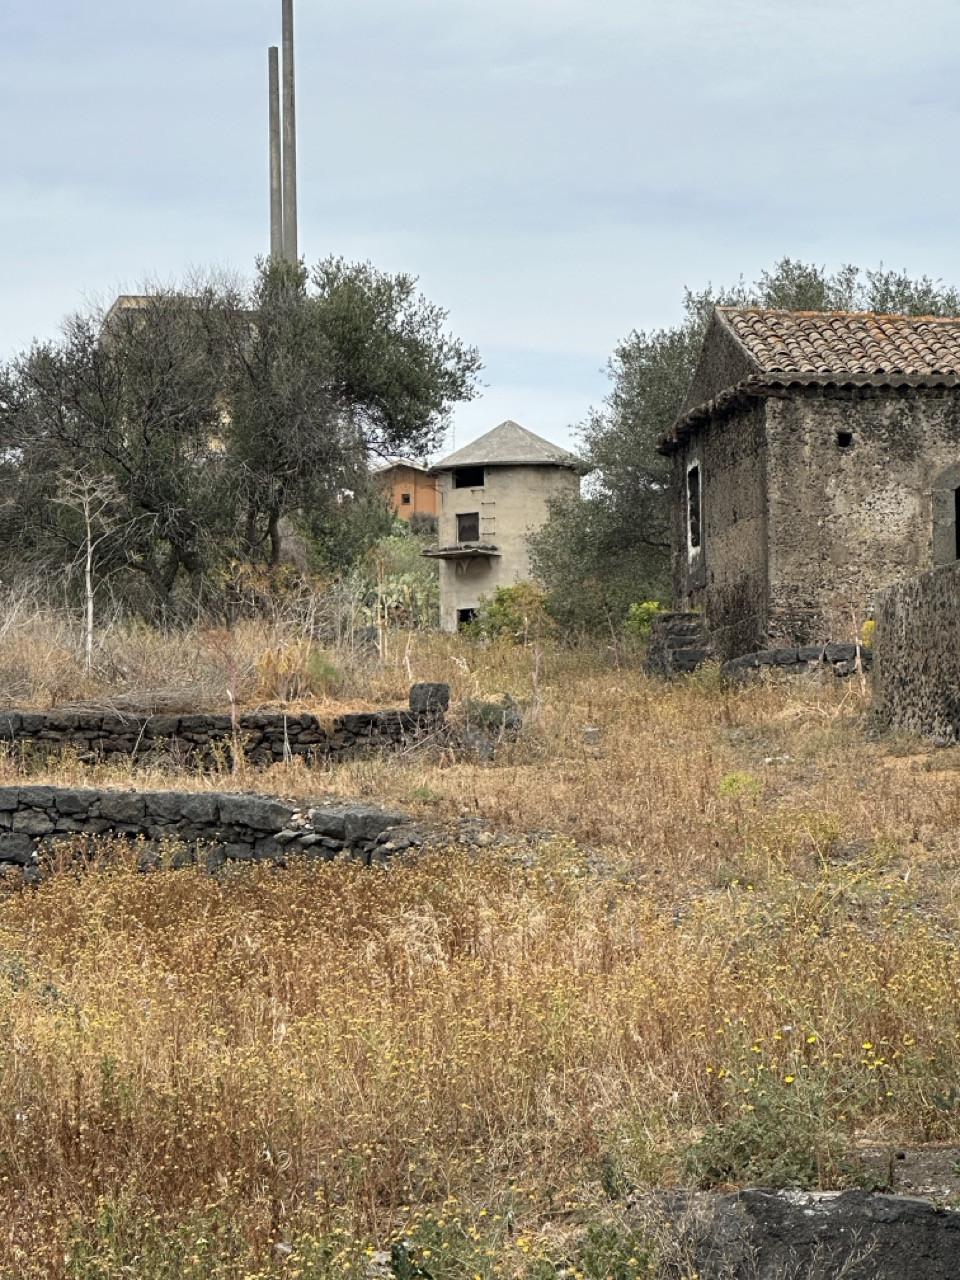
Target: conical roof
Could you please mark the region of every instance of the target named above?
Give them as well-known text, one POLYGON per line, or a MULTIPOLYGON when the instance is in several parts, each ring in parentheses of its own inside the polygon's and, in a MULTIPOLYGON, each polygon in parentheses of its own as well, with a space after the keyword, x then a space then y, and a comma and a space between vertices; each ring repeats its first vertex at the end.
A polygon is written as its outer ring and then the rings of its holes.
POLYGON ((550 465, 570 468, 582 473, 586 470, 582 461, 573 454, 528 430, 512 420, 507 420, 474 441, 435 464, 431 469, 435 472, 470 466, 519 465, 550 465))

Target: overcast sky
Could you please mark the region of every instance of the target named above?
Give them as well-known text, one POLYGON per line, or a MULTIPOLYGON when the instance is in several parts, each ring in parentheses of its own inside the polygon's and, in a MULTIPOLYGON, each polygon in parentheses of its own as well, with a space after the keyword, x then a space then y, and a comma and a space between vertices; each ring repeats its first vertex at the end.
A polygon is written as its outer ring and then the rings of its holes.
MULTIPOLYGON (((607 388, 603 365, 617 341, 632 329, 668 324, 678 317, 683 287, 753 276, 784 254, 825 263, 885 264, 960 282, 958 170, 960 7, 952 0, 342 0, 297 0, 301 249, 312 260, 333 252, 418 274, 426 294, 449 309, 451 328, 482 349, 484 396, 456 413, 457 446, 509 416, 560 442, 607 388)), ((85 303, 208 263, 247 271, 268 241, 266 46, 280 41, 280 0, 0 0, 0 357, 56 329, 63 315, 85 303)))

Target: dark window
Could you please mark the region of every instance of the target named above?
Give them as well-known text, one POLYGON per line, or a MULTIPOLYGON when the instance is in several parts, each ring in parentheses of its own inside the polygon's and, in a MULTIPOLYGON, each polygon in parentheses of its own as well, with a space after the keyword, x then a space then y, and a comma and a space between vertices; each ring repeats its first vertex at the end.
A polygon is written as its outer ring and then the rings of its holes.
POLYGON ((847 449, 851 447, 853 443, 853 433, 845 430, 839 430, 836 434, 836 440, 837 444, 840 449, 847 449))
POLYGON ((688 537, 690 549, 698 549, 701 545, 701 479, 699 466, 693 466, 687 472, 687 501, 688 537))
POLYGON ((458 628, 468 625, 476 620, 477 612, 476 608, 466 608, 457 610, 457 618, 458 628))
POLYGON ((472 488, 483 487, 485 483, 485 471, 483 467, 464 467, 454 471, 454 488, 472 488))
POLYGON ((401 493, 401 505, 411 505, 411 497, 410 493, 401 493))
POLYGON ((457 542, 479 542, 479 512, 457 514, 457 542))

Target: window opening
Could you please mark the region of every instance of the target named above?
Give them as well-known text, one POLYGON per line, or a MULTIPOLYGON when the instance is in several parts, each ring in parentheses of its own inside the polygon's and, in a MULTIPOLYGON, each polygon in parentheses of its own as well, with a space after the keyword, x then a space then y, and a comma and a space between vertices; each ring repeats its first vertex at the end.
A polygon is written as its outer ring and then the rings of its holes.
POLYGON ((853 433, 845 430, 838 430, 836 434, 836 443, 840 449, 846 449, 851 447, 853 443, 853 433))
POLYGON ((401 493, 401 505, 411 505, 411 493, 401 493))
POLYGON ((471 624, 476 620, 477 612, 476 608, 457 609, 457 619, 458 629, 471 624))
POLYGON ((470 488, 485 487, 485 470, 483 466, 478 467, 468 467, 460 468, 454 471, 454 488, 470 488))
POLYGON ((479 527, 480 519, 478 511, 470 513, 462 513, 457 515, 457 542, 479 542, 479 527))
POLYGON ((688 543, 690 550, 700 549, 701 544, 701 525, 702 521, 701 502, 701 478, 699 465, 694 465, 687 471, 687 506, 688 528, 688 543))

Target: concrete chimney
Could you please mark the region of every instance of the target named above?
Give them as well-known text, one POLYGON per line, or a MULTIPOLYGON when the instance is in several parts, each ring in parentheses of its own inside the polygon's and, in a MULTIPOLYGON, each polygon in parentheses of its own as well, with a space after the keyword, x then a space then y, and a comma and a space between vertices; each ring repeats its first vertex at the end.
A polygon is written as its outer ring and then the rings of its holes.
POLYGON ((270 252, 273 259, 279 260, 284 252, 281 127, 279 49, 271 46, 268 56, 269 80, 269 140, 270 162, 270 252))
POLYGON ((298 246, 297 181, 294 25, 293 0, 282 0, 283 94, 282 196, 283 218, 283 254, 289 262, 296 263, 299 257, 298 246))

